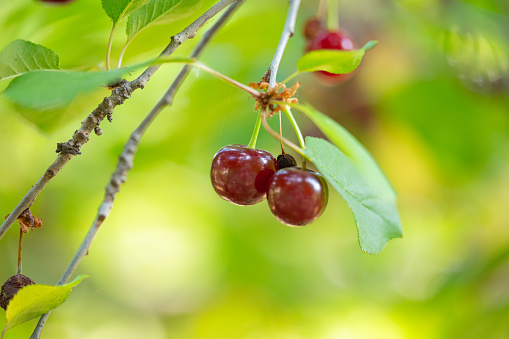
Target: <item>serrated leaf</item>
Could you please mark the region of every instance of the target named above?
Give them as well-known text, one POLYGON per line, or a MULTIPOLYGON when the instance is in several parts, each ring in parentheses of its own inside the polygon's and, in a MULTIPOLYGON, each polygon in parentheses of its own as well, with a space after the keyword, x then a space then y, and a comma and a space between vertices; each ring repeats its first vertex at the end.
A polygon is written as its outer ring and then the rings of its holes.
POLYGON ((10 43, 5 49, 0 52, 0 80, 3 80, 21 75, 31 71, 40 70, 59 70, 59 57, 51 50, 43 46, 27 41, 18 39, 10 43))
POLYGON ((112 71, 100 72, 78 72, 56 71, 34 71, 23 75, 14 79, 3 93, 8 98, 15 104, 25 108, 39 110, 47 110, 65 106, 71 102, 79 93, 91 91, 120 78, 120 77, 131 69, 117 69, 112 71))
POLYGON ((18 292, 9 303, 6 312, 6 328, 11 328, 40 316, 59 306, 67 299, 73 288, 89 275, 80 275, 70 283, 58 286, 42 285, 38 284, 26 286, 19 290, 18 292))
POLYGON ((333 187, 338 191, 348 204, 353 214, 357 226, 359 243, 362 249, 371 254, 378 254, 390 239, 402 237, 402 227, 394 199, 390 199, 385 195, 380 194, 363 175, 358 166, 344 153, 331 143, 323 139, 311 137, 307 137, 304 153, 333 187))
POLYGON ((326 50, 328 49, 310 51, 302 56, 297 63, 297 65, 299 72, 305 72, 324 71, 336 74, 345 74, 354 71, 359 65, 362 60, 364 55, 367 50, 373 48, 377 43, 374 41, 368 41, 361 49, 347 51, 341 50, 326 50))
POLYGON ((396 199, 396 194, 392 186, 376 162, 371 155, 357 139, 352 135, 342 126, 332 119, 311 107, 297 104, 292 106, 303 112, 329 139, 329 140, 344 152, 355 162, 365 178, 377 191, 379 195, 384 196, 388 199, 396 199))
POLYGON ((192 13, 192 10, 201 0, 150 0, 146 5, 140 8, 129 16, 126 28, 126 33, 129 39, 131 40, 142 30, 151 25, 158 24, 167 24, 187 16, 192 13))
POLYGON ((107 15, 112 19, 115 24, 131 13, 138 9, 147 3, 150 0, 101 0, 102 6, 107 15))

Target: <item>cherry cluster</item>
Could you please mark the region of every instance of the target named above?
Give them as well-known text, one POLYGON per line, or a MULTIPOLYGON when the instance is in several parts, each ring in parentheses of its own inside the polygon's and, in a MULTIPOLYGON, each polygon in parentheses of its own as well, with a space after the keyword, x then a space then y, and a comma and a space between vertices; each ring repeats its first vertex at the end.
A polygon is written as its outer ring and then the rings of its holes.
MULTIPOLYGON (((306 24, 304 30, 304 35, 307 44, 306 49, 307 52, 317 50, 342 50, 346 51, 355 49, 356 47, 354 41, 346 31, 342 30, 329 30, 323 23, 323 22, 317 19, 310 19, 306 24)), ((319 71, 318 73, 323 75, 323 77, 334 81, 346 80, 352 73, 344 74, 336 74, 324 71, 319 71)))
POLYGON ((266 198, 270 209, 274 216, 281 222, 289 226, 304 226, 316 220, 322 213, 327 205, 328 197, 328 187, 324 178, 318 173, 314 171, 297 167, 294 158, 287 154, 280 155, 277 160, 267 151, 251 148, 241 145, 228 145, 219 150, 213 158, 211 170, 211 176, 212 186, 220 197, 234 204, 241 205, 252 205, 260 202, 266 198))

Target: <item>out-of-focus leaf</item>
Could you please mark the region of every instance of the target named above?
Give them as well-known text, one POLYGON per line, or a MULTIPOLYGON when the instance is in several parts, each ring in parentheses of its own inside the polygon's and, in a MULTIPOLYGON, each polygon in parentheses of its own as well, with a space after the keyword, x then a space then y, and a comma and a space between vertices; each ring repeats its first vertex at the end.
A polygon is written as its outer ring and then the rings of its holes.
POLYGON ((10 99, 13 103, 25 108, 40 110, 52 109, 64 106, 70 103, 79 93, 91 91, 119 78, 130 69, 117 69, 112 71, 102 72, 78 72, 56 71, 34 71, 23 75, 13 80, 3 94, 10 99))
POLYGON ((27 41, 18 39, 10 43, 5 49, 0 52, 0 80, 3 80, 21 75, 31 71, 40 70, 59 70, 59 57, 51 50, 43 46, 27 41))
POLYGON ((6 328, 11 328, 38 317, 51 310, 57 307, 66 301, 74 287, 89 275, 80 275, 70 283, 57 286, 35 284, 26 286, 19 290, 18 292, 9 303, 6 312, 6 328))
POLYGON ((169 23, 182 18, 191 14, 196 5, 199 4, 200 0, 151 0, 144 6, 135 11, 129 16, 126 29, 127 35, 131 41, 140 31, 149 26, 155 24, 162 24, 169 23))
POLYGON ((390 239, 402 237, 402 230, 398 212, 394 200, 389 198, 385 195, 380 194, 363 176, 357 165, 346 155, 328 141, 319 138, 307 137, 306 142, 305 154, 313 163, 319 171, 347 202, 353 214, 357 226, 359 242, 362 249, 371 254, 378 254, 390 239))
POLYGON ((102 0, 102 6, 107 15, 112 19, 115 24, 134 11, 138 9, 144 5, 149 1, 147 0, 102 0))
POLYGON ((366 51, 374 47, 378 43, 375 41, 369 41, 360 49, 347 51, 341 50, 326 50, 328 49, 310 51, 302 56, 297 63, 297 66, 300 73, 305 72, 324 71, 336 74, 345 74, 354 71, 360 63, 366 51))

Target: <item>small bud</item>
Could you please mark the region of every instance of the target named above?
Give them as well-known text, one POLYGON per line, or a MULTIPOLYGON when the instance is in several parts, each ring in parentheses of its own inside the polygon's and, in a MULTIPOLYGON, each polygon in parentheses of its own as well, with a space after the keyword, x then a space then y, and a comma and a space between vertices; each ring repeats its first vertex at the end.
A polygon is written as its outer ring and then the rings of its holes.
POLYGON ((103 130, 99 127, 97 125, 94 129, 95 134, 98 136, 99 136, 103 134, 103 130))
POLYGON ((297 163, 293 156, 287 153, 283 154, 279 154, 277 158, 278 168, 281 169, 288 167, 293 167, 297 166, 297 163))
POLYGON ((31 279, 21 274, 16 274, 8 279, 2 286, 0 292, 0 307, 6 309, 10 301, 19 290, 23 287, 29 285, 36 284, 31 279))

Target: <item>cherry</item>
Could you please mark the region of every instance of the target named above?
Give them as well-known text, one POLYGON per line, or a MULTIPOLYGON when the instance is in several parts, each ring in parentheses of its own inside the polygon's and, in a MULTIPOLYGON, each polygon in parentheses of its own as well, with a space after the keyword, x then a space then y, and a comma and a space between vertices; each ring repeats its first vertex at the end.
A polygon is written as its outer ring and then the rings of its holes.
POLYGON ((211 176, 212 186, 220 197, 232 203, 239 205, 252 205, 261 201, 266 197, 266 193, 273 175, 279 169, 275 158, 268 152, 263 150, 248 148, 242 145, 228 145, 219 150, 213 158, 211 170, 211 176))
POLYGON ((10 301, 19 290, 25 286, 34 284, 36 283, 29 278, 21 274, 16 274, 8 279, 2 286, 0 292, 0 307, 6 309, 10 301))
POLYGON ((318 173, 311 170, 304 170, 298 167, 289 167, 280 170, 274 175, 267 194, 267 198, 270 210, 279 221, 289 226, 304 226, 316 220, 322 213, 327 205, 328 197, 328 187, 324 178, 318 173))
MULTIPOLYGON (((308 42, 307 51, 322 50, 322 49, 331 50, 346 50, 344 51, 352 50, 356 48, 355 44, 352 38, 346 32, 341 30, 337 31, 331 31, 322 29, 316 32, 312 38, 308 42)), ((349 77, 353 73, 343 74, 336 74, 323 71, 318 72, 323 75, 327 78, 336 80, 345 79, 349 77)))

